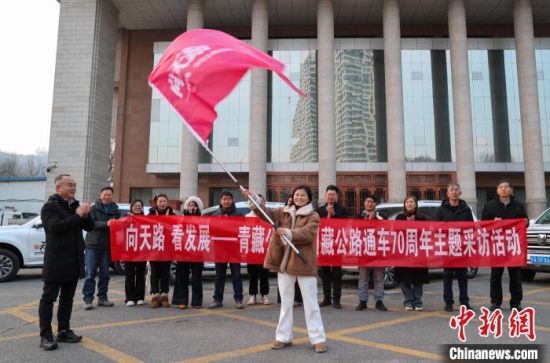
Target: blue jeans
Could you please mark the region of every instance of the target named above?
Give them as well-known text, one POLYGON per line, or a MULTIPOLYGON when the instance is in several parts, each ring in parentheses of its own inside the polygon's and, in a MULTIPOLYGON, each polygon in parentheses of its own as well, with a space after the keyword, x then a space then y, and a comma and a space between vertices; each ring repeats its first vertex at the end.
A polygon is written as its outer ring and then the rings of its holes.
POLYGON ((98 289, 97 296, 99 300, 108 300, 107 295, 108 285, 110 277, 109 273, 110 261, 110 250, 103 250, 87 248, 85 250, 85 280, 82 291, 83 295, 83 299, 85 303, 90 303, 93 301, 96 284, 95 283, 95 279, 98 268, 99 268, 99 279, 97 289, 98 289))
MULTIPOLYGON (((240 263, 229 263, 230 267, 234 294, 234 298, 236 302, 242 302, 243 298, 243 287, 241 273, 241 267, 240 263)), ((227 263, 216 263, 215 266, 216 273, 215 280, 215 285, 214 300, 217 301, 222 302, 223 300, 227 263)))

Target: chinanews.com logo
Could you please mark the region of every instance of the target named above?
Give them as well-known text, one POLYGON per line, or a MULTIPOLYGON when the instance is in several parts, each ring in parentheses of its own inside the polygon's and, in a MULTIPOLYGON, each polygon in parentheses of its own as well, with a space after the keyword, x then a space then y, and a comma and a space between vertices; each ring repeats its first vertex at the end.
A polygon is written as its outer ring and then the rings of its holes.
POLYGON ((480 338, 493 338, 489 344, 465 344, 468 340, 466 333, 466 327, 471 323, 475 323, 476 312, 462 305, 458 314, 450 318, 449 327, 457 332, 457 338, 463 344, 443 345, 443 352, 447 362, 508 362, 512 361, 525 362, 544 362, 544 346, 536 344, 499 344, 497 340, 506 333, 510 339, 525 338, 532 342, 536 342, 535 308, 530 307, 520 310, 513 307, 505 325, 505 318, 501 309, 490 310, 484 307, 481 308, 481 313, 478 318, 479 324, 477 331, 480 338))

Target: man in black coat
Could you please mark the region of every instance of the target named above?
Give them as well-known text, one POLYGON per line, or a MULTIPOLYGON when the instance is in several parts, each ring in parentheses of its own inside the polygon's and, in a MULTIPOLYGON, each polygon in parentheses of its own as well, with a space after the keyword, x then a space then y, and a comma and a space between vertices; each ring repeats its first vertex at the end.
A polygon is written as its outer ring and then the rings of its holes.
MULTIPOLYGON (((525 218, 528 224, 528 218, 524 205, 513 198, 513 188, 509 181, 501 180, 497 187, 497 198, 487 203, 484 207, 481 220, 490 220, 513 219, 525 218)), ((510 305, 510 309, 516 308, 518 310, 522 310, 521 301, 523 296, 522 292, 521 267, 508 267, 509 281, 509 289, 511 296, 510 305)), ((503 267, 491 267, 490 290, 491 303, 490 310, 493 311, 500 308, 503 299, 502 284, 503 267)))
POLYGON ((44 283, 42 296, 39 304, 40 346, 45 350, 57 349, 57 342, 77 343, 83 338, 75 333, 70 329, 70 320, 74 296, 78 280, 84 276, 84 243, 82 230, 91 231, 94 226, 94 221, 89 215, 91 207, 89 202, 81 204, 74 198, 76 190, 76 183, 73 177, 67 174, 61 174, 55 178, 56 193, 51 196, 41 209, 41 219, 46 235, 46 243, 42 276, 44 283), (53 313, 53 305, 59 295, 58 320, 58 334, 54 340, 51 324, 53 313))
MULTIPOLYGON (((223 298, 225 283, 225 279, 228 262, 215 263, 215 284, 214 301, 207 307, 210 309, 215 309, 223 307, 223 298)), ((238 309, 243 309, 243 288, 240 263, 229 263, 231 274, 234 294, 235 306, 238 309)), ((223 191, 220 196, 219 211, 213 214, 217 216, 243 216, 243 214, 238 211, 234 202, 233 194, 228 191, 223 191)))
MULTIPOLYGON (((449 183, 447 187, 447 197, 438 209, 435 218, 438 221, 474 221, 473 215, 471 209, 464 200, 460 199, 461 193, 460 185, 456 183, 449 183)), ((448 312, 452 312, 454 303, 452 287, 453 281, 453 276, 457 277, 459 289, 459 301, 461 305, 465 305, 468 309, 472 309, 469 303, 468 291, 467 268, 444 268, 443 277, 443 286, 444 290, 443 295, 445 306, 444 310, 448 312)))
MULTIPOLYGON (((323 286, 324 299, 319 304, 321 307, 328 306, 332 304, 334 308, 341 310, 342 306, 340 302, 341 296, 342 266, 322 266, 320 269, 323 286)), ((318 208, 317 212, 321 218, 346 218, 348 217, 346 209, 338 203, 338 199, 340 191, 338 187, 334 185, 329 185, 326 189, 325 199, 326 203, 318 208)))
POLYGON ((95 277, 99 270, 99 280, 97 284, 97 288, 98 306, 111 307, 114 305, 108 298, 107 294, 110 277, 109 273, 111 260, 110 255, 110 226, 111 220, 120 218, 120 213, 117 204, 112 201, 113 193, 113 187, 103 187, 100 192, 100 197, 95 203, 91 209, 90 215, 94 220, 95 224, 93 230, 85 236, 85 279, 82 291, 84 303, 84 310, 90 310, 94 307, 92 304, 96 287, 95 277))

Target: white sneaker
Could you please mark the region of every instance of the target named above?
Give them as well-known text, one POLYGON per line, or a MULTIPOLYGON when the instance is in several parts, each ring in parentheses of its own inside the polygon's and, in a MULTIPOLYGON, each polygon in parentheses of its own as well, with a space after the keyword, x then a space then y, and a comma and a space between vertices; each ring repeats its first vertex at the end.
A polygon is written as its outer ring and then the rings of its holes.
POLYGON ((247 303, 247 305, 255 305, 257 302, 256 295, 251 295, 247 303))
POLYGON ((138 300, 136 304, 136 305, 141 306, 145 304, 145 301, 143 300, 138 300))
POLYGON ((261 298, 261 303, 264 305, 269 305, 271 304, 267 296, 268 295, 262 295, 261 298))
POLYGON ((408 311, 413 311, 413 306, 407 305, 406 307, 405 305, 405 310, 408 311))
POLYGON ((130 300, 126 302, 126 306, 134 306, 135 304, 135 302, 131 300, 130 300))

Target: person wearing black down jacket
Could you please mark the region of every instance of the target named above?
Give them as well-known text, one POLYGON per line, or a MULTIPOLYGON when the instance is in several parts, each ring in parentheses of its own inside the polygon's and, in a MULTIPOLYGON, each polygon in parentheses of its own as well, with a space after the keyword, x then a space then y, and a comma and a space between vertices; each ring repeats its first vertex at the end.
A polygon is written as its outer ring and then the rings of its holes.
MULTIPOLYGON (((459 184, 452 182, 447 185, 447 197, 438 209, 434 219, 437 221, 474 221, 472 211, 466 202, 460 198, 461 194, 461 189, 459 184)), ((460 305, 464 305, 468 309, 472 309, 469 303, 468 291, 467 268, 464 267, 460 268, 444 268, 443 275, 443 285, 444 291, 443 296, 445 304, 444 310, 452 313, 454 304, 452 287, 453 281, 453 276, 457 277, 459 289, 459 299, 460 305)))
POLYGON ((70 328, 70 320, 72 311, 73 301, 78 279, 84 277, 84 242, 82 230, 91 231, 94 227, 94 220, 90 217, 91 204, 88 202, 81 204, 74 198, 76 190, 76 183, 74 178, 67 174, 62 174, 54 178, 56 193, 51 196, 41 209, 41 219, 46 235, 46 243, 43 268, 42 272, 43 290, 39 305, 40 347, 45 350, 52 350, 57 348, 57 342, 63 342, 76 343, 81 341, 82 337, 74 333, 70 328), (53 306, 59 295, 59 304, 57 316, 58 322, 58 333, 54 339, 51 325, 53 314, 53 306))
MULTIPOLYGON (((506 180, 503 180, 498 183, 497 190, 497 198, 487 203, 484 207, 481 220, 521 219, 525 218, 528 224, 528 217, 524 205, 513 198, 513 188, 510 182, 506 180)), ((516 308, 518 311, 523 309, 521 303, 523 295, 522 292, 521 267, 508 267, 508 273, 510 281, 509 285, 509 289, 511 296, 510 305, 510 309, 516 308)), ((491 301, 490 310, 493 311, 500 308, 503 299, 502 284, 502 278, 504 267, 491 267, 490 288, 490 293, 491 301)))
MULTIPOLYGON (((152 295, 150 307, 153 308, 157 308, 160 306, 166 308, 170 307, 169 299, 168 299, 170 276, 170 271, 171 261, 150 261, 151 272, 150 279, 151 293, 152 295)), ((154 198, 154 207, 149 209, 149 215, 175 215, 174 211, 168 204, 168 199, 167 195, 163 193, 159 193, 154 198)))

